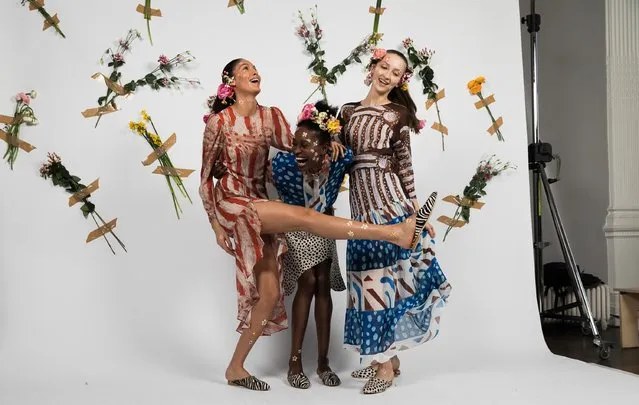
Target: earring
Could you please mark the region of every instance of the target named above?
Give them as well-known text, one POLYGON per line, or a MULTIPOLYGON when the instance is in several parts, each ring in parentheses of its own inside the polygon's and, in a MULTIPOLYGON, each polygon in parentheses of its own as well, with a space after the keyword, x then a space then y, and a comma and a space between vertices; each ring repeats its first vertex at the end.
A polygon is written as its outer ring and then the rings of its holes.
POLYGON ((366 86, 370 86, 372 83, 372 73, 369 71, 366 76, 364 83, 366 86))

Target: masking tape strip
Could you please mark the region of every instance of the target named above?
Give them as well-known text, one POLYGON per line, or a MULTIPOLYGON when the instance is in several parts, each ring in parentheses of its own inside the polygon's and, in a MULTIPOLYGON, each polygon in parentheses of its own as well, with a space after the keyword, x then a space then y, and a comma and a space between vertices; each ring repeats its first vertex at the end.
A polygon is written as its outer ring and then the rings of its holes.
POLYGON ((185 169, 166 167, 159 166, 151 173, 173 176, 178 176, 184 178, 188 177, 189 175, 195 171, 196 170, 190 169, 185 169))
POLYGON ((101 77, 103 78, 105 83, 108 88, 117 94, 121 96, 128 94, 128 92, 124 90, 123 86, 113 81, 108 78, 103 74, 99 72, 98 73, 94 73, 91 77, 91 78, 96 80, 100 78, 101 77))
POLYGON ((43 26, 43 31, 49 28, 54 25, 58 25, 60 22, 57 13, 52 17, 53 22, 50 21, 45 19, 43 26))
POLYGON ((495 122, 487 131, 488 131, 490 135, 494 135, 497 131, 503 124, 503 118, 500 116, 495 122))
POLYGON ((469 199, 465 198, 460 199, 459 197, 453 195, 449 195, 442 199, 442 201, 444 201, 460 206, 468 207, 476 209, 481 209, 485 204, 485 203, 477 201, 473 202, 469 199))
POLYGON ((70 207, 76 204, 94 192, 99 188, 99 178, 94 180, 90 185, 83 189, 73 194, 69 199, 68 205, 70 207))
POLYGON ((117 218, 114 219, 101 226, 88 234, 86 241, 86 243, 88 243, 92 241, 105 235, 110 232, 116 227, 117 223, 117 218))
POLYGON ((45 0, 33 0, 35 1, 30 1, 29 6, 29 10, 31 11, 36 10, 40 8, 44 7, 45 0))
MULTIPOLYGON (((151 16, 158 17, 162 17, 161 11, 162 10, 158 9, 149 8, 149 12, 151 16)), ((146 10, 146 7, 140 4, 138 4, 136 8, 136 11, 140 13, 145 14, 146 10)))
POLYGON ((476 108, 476 109, 480 109, 489 105, 495 102, 494 94, 491 94, 489 97, 485 98, 474 103, 476 108))
POLYGON ((443 89, 438 92, 438 94, 437 92, 434 99, 430 99, 430 98, 427 100, 425 105, 427 110, 432 107, 435 103, 436 102, 444 98, 445 96, 445 89, 443 89))
POLYGON ((28 153, 32 151, 32 150, 36 148, 28 143, 19 139, 17 139, 13 136, 9 136, 5 131, 1 130, 0 131, 0 139, 4 141, 8 144, 14 146, 16 146, 28 153))
POLYGON ((384 7, 377 8, 372 6, 370 6, 369 9, 369 13, 374 14, 383 15, 384 12, 386 8, 384 7))
POLYGON ((104 106, 86 109, 81 113, 85 118, 89 118, 91 117, 104 115, 118 111, 110 104, 106 106, 104 106))
POLYGON ((442 215, 436 220, 439 222, 444 224, 448 226, 451 226, 455 228, 460 228, 466 225, 466 222, 460 219, 455 220, 447 216, 442 215))
POLYGON ((144 166, 148 166, 157 160, 161 156, 165 154, 176 142, 176 135, 174 132, 161 146, 157 148, 150 154, 148 156, 142 163, 144 166))
POLYGON ((432 129, 441 133, 445 135, 448 135, 448 128, 438 122, 434 122, 432 126, 431 127, 432 129))

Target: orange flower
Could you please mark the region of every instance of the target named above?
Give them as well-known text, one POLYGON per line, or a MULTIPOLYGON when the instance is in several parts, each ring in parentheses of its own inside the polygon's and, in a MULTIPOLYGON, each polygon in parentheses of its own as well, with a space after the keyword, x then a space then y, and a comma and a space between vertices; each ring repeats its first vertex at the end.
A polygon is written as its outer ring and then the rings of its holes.
POLYGON ((482 84, 485 83, 485 79, 483 76, 479 76, 474 79, 468 82, 467 86, 469 90, 471 95, 474 95, 479 93, 482 89, 482 84))

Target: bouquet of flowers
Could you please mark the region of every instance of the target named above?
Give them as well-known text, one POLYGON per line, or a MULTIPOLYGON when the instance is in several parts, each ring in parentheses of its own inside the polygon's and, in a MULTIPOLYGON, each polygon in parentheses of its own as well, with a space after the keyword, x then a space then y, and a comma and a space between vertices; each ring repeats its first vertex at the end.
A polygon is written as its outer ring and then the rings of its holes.
POLYGON ((56 15, 52 16, 48 13, 44 7, 44 0, 21 0, 22 7, 29 3, 29 10, 37 10, 45 20, 44 30, 50 26, 54 27, 55 31, 59 33, 63 38, 66 38, 64 34, 59 27, 59 21, 56 15))
MULTIPOLYGON (((56 153, 48 153, 48 160, 44 163, 40 169, 40 175, 45 179, 51 179, 54 186, 59 186, 63 188, 70 194, 74 194, 88 187, 81 183, 81 180, 79 177, 72 175, 62 163, 61 159, 56 153)), ((82 198, 83 205, 81 207, 81 211, 86 219, 90 214, 97 227, 106 226, 107 224, 96 210, 95 206, 89 199, 90 195, 82 198)), ((126 250, 125 246, 111 228, 107 232, 102 235, 114 255, 115 253, 113 247, 107 237, 106 233, 110 233, 120 245, 125 252, 126 250)))
POLYGON ((492 155, 489 158, 481 160, 477 168, 468 185, 464 188, 462 196, 457 195, 458 206, 454 215, 444 235, 443 241, 445 241, 447 235, 460 218, 467 224, 470 218, 470 210, 474 203, 486 195, 485 189, 489 181, 509 169, 516 169, 516 166, 509 162, 503 162, 492 155))
MULTIPOLYGON (((153 122, 152 119, 144 109, 141 112, 142 121, 136 122, 130 121, 129 128, 137 134, 144 138, 151 148, 155 150, 161 147, 163 143, 153 122), (147 123, 151 125, 153 132, 150 132, 147 127, 147 123)), ((170 191, 178 219, 180 219, 180 213, 182 212, 173 184, 174 182, 176 188, 181 192, 182 196, 187 198, 192 203, 191 199, 179 175, 169 175, 165 174, 164 176, 170 191)), ((174 170, 175 168, 167 152, 163 150, 163 153, 157 158, 162 168, 169 168, 174 170)))
MULTIPOLYGON (((194 85, 200 85, 199 79, 178 77, 173 75, 174 70, 191 62, 195 59, 189 51, 178 54, 170 59, 164 55, 160 55, 158 59, 158 66, 153 70, 140 79, 130 81, 123 86, 117 85, 117 91, 113 91, 110 97, 102 98, 98 100, 99 104, 103 107, 110 106, 117 108, 115 101, 117 97, 127 95, 134 92, 141 87, 148 86, 154 90, 159 90, 163 88, 180 88, 183 84, 194 85)), ((106 85, 109 86, 109 81, 106 85)), ((110 86, 113 87, 113 82, 110 86)))
POLYGON ((485 107, 488 113, 493 124, 492 127, 497 135, 499 141, 504 141, 504 139, 499 128, 499 125, 495 119, 489 107, 490 102, 483 97, 482 92, 482 87, 486 80, 483 76, 478 76, 478 77, 468 82, 467 87, 471 95, 476 95, 479 97, 481 104, 478 108, 485 107))
MULTIPOLYGON (((141 40, 142 38, 141 34, 136 29, 130 29, 127 33, 126 38, 118 40, 118 45, 115 51, 110 48, 106 50, 100 60, 101 65, 107 64, 107 66, 112 68, 112 71, 108 78, 112 83, 119 83, 121 78, 121 72, 119 72, 119 68, 125 64, 124 54, 131 51, 132 43, 137 39, 141 40)), ((106 95, 99 98, 97 103, 101 106, 105 106, 107 101, 113 92, 111 88, 107 87, 106 95)), ((102 116, 100 115, 95 125, 96 128, 102 116)))
POLYGON ((326 66, 324 59, 325 52, 321 47, 320 42, 322 38, 323 32, 318 23, 316 12, 311 11, 311 19, 310 24, 306 22, 300 10, 298 14, 300 20, 300 24, 296 30, 296 35, 303 40, 306 52, 311 55, 313 59, 307 68, 312 70, 314 74, 311 79, 312 84, 317 82, 318 86, 304 102, 303 105, 310 99, 317 90, 321 90, 324 100, 328 100, 325 89, 326 83, 335 84, 337 80, 337 76, 345 72, 347 66, 353 63, 362 63, 361 56, 371 51, 373 45, 376 41, 378 34, 374 33, 370 35, 355 48, 339 63, 329 70, 326 66))
POLYGON ((13 118, 5 125, 3 129, 6 133, 8 138, 7 141, 8 146, 3 158, 9 163, 11 170, 13 170, 13 166, 17 158, 20 147, 12 142, 9 142, 9 139, 19 140, 20 127, 23 123, 29 125, 37 125, 38 121, 30 104, 31 100, 36 98, 37 94, 35 90, 30 91, 32 92, 24 93, 20 93, 15 97, 16 101, 16 106, 13 118))

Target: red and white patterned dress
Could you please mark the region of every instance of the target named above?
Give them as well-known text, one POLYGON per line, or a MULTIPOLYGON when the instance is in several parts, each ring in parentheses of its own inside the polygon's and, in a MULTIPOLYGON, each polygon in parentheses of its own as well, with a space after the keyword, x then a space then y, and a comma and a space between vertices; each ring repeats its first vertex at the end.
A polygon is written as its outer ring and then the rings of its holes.
MULTIPOLYGON (((256 263, 262 259, 265 241, 261 236, 261 223, 252 203, 268 200, 266 185, 266 173, 270 146, 290 152, 293 138, 288 123, 279 108, 259 106, 252 116, 237 116, 231 107, 209 117, 204 133, 200 193, 204 207, 212 224, 215 218, 234 241, 236 265, 236 286, 238 294, 238 333, 250 326, 251 311, 259 298, 253 270, 256 263), (213 186, 213 178, 218 180, 213 186)), ((269 335, 287 328, 288 324, 284 304, 284 296, 281 292, 279 301, 261 335, 269 335)), ((288 250, 283 233, 266 237, 266 243, 274 243, 281 286, 283 276, 282 265, 282 256, 288 250)))

